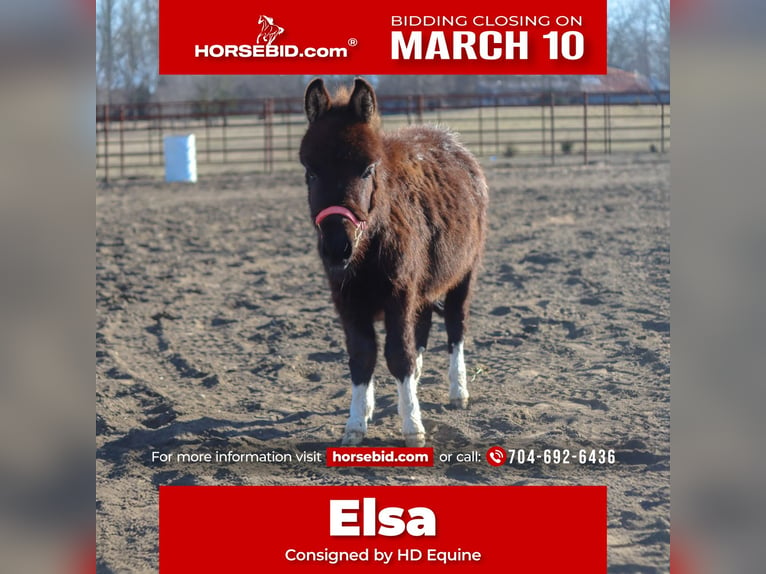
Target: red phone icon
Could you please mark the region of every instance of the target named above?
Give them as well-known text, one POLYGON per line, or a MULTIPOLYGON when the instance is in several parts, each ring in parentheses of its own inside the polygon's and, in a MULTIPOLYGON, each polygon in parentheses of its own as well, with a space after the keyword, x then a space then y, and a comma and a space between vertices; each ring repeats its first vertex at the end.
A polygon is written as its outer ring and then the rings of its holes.
POLYGON ((501 466, 506 463, 507 457, 507 453, 502 447, 498 446, 493 446, 488 449, 486 453, 486 459, 489 464, 493 466, 501 466))

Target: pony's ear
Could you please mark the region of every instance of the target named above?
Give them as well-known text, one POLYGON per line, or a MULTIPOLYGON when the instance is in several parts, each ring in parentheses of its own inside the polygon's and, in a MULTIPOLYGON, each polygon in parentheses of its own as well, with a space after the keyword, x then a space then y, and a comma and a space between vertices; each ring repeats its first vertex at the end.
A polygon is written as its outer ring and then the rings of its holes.
POLYGON ((304 102, 306 115, 308 119, 309 123, 313 123, 330 108, 330 96, 321 78, 317 78, 310 82, 306 89, 304 102))
POLYGON ((377 107, 376 98, 372 86, 366 81, 358 77, 355 81, 354 89, 349 101, 351 108, 359 119, 366 123, 370 122, 375 115, 377 107))

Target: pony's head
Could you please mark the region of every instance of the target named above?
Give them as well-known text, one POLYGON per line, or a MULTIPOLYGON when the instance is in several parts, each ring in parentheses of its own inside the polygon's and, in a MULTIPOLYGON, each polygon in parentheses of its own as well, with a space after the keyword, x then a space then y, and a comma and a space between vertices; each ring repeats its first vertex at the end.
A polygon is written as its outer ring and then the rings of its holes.
POLYGON ((377 187, 376 168, 384 157, 380 132, 376 98, 372 86, 362 79, 356 79, 352 93, 342 90, 332 99, 321 79, 315 79, 308 86, 305 93, 305 109, 309 125, 300 147, 300 160, 304 167, 311 216, 318 230, 320 255, 331 273, 341 273, 362 254, 375 204, 375 191, 377 187))

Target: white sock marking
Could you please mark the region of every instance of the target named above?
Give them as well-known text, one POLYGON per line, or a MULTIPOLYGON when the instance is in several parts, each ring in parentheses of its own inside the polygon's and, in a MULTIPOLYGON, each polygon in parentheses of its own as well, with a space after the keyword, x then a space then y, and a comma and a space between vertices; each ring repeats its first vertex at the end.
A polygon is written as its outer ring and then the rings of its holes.
POLYGON ((417 397, 417 385, 419 380, 412 374, 405 377, 403 381, 397 381, 398 395, 399 399, 398 406, 398 412, 402 419, 402 429, 405 436, 425 433, 421 418, 421 414, 419 404, 417 397))
POLYGON ((453 350, 450 356, 450 362, 448 376, 450 383, 450 387, 449 396, 450 400, 464 400, 468 399, 469 395, 467 388, 467 380, 466 369, 464 359, 464 344, 461 340, 453 346, 453 350))
POLYGON ((351 431, 367 433, 367 424, 372 418, 374 407, 374 380, 372 377, 367 385, 352 385, 352 392, 349 416, 346 426, 346 432, 351 431))

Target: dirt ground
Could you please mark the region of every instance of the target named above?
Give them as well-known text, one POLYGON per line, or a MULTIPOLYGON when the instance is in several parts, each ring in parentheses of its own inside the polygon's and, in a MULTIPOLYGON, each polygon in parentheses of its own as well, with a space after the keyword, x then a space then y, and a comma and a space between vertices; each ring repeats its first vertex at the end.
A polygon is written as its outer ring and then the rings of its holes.
MULTIPOLYGON (((151 453, 320 451, 339 444, 351 396, 341 327, 334 314, 318 256, 301 173, 220 177, 193 185, 128 183, 97 190, 97 533, 99 573, 157 571, 157 486, 168 484, 270 485, 275 484, 608 485, 608 572, 630 574, 668 572, 670 531, 669 162, 649 154, 582 165, 526 167, 487 165, 491 193, 490 226, 484 263, 473 302, 466 348, 472 403, 467 411, 448 409, 446 333, 441 322, 435 320, 419 392, 429 442, 437 453, 482 451, 495 443, 509 449, 615 449, 616 464, 533 464, 492 467, 485 463, 437 463, 434 468, 329 468, 320 463, 185 464, 152 462, 151 453)), ((377 367, 377 410, 365 444, 401 446, 395 385, 382 360, 377 367)))

